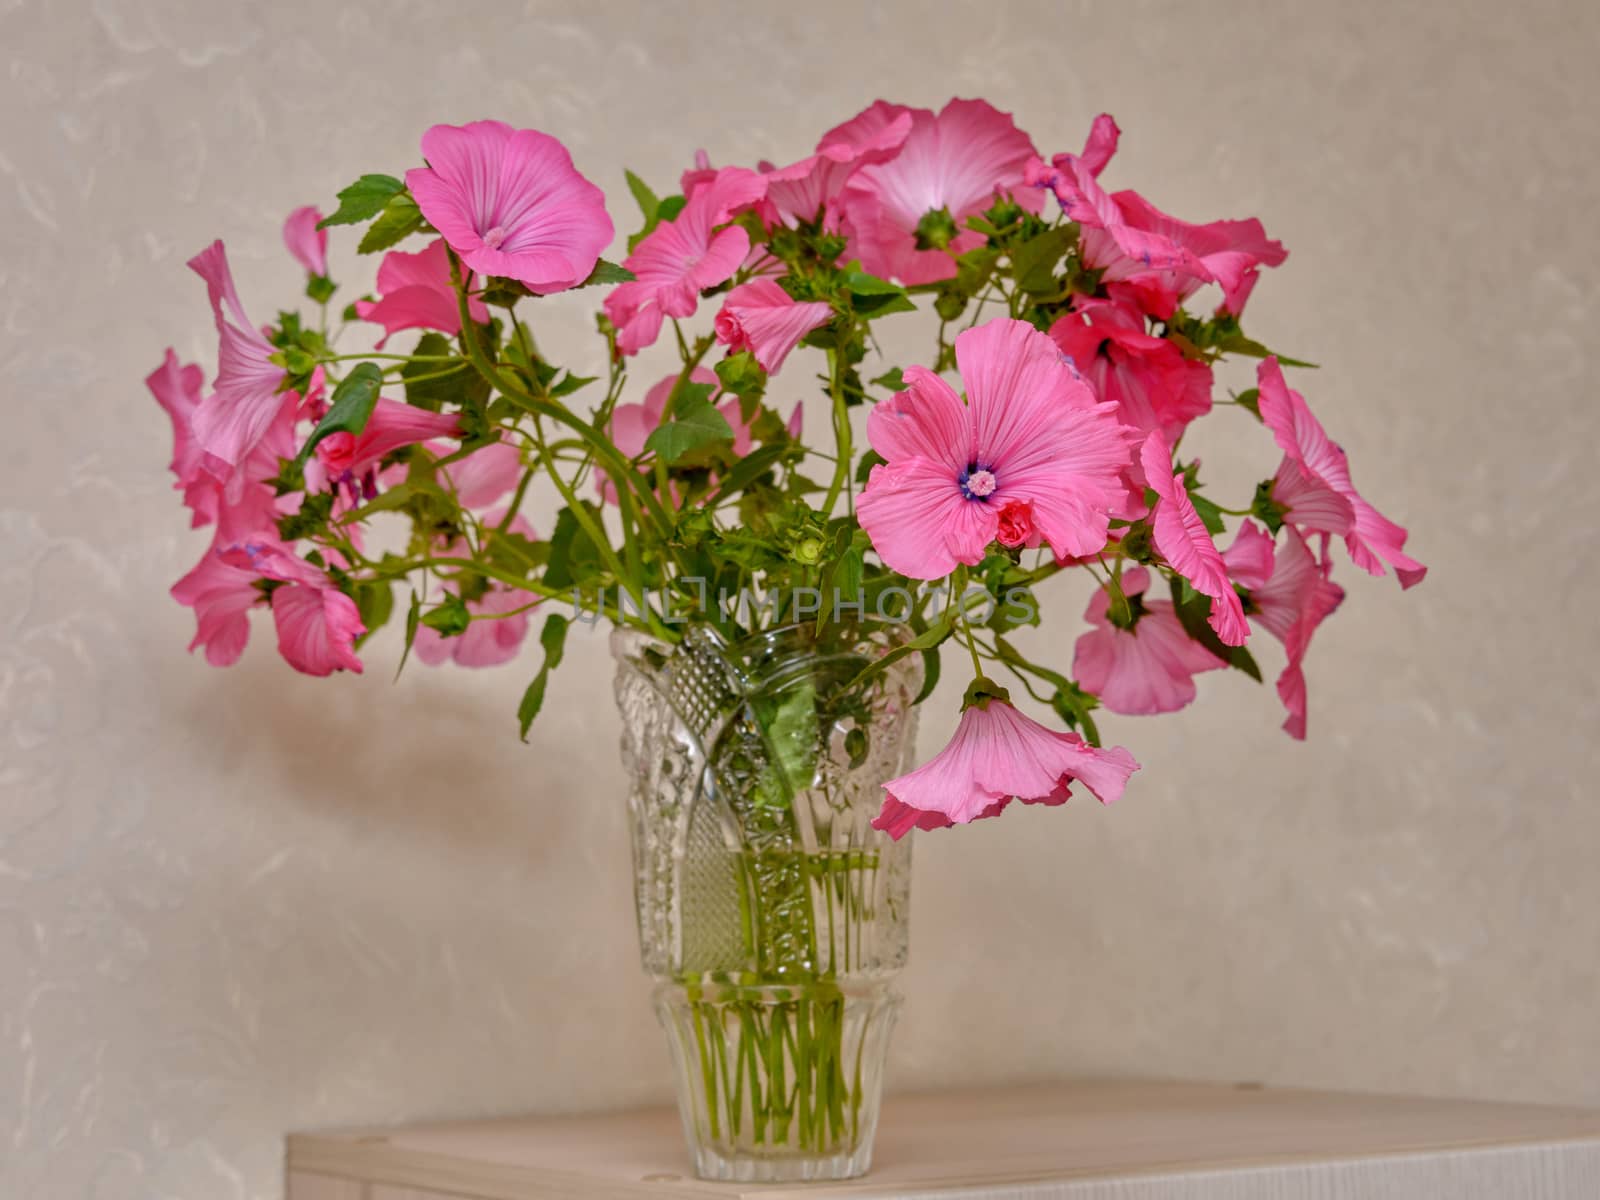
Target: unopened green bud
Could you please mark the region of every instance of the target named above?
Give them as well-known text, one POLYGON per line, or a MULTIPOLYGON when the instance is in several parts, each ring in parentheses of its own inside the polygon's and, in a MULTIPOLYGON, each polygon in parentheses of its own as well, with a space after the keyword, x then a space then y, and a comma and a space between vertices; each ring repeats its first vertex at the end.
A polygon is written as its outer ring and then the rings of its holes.
POLYGON ((916 246, 918 250, 945 249, 955 239, 958 233, 957 225, 947 209, 942 208, 928 211, 919 221, 915 231, 916 246))

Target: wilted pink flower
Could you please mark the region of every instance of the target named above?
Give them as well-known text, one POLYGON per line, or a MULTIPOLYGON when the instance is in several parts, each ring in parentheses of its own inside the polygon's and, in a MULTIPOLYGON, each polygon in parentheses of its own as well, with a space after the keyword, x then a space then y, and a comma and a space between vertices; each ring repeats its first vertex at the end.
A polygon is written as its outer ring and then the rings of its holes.
POLYGON ((927 830, 998 815, 1011 800, 1057 806, 1069 799, 1069 784, 1079 781, 1105 804, 1117 800, 1138 764, 1124 748, 1100 749, 1087 745, 1076 734, 1054 731, 1020 713, 1005 700, 988 697, 967 706, 949 744, 927 763, 883 785, 887 799, 872 825, 897 840, 915 828, 927 830))
POLYGON ((1119 420, 1143 434, 1159 431, 1170 441, 1175 441, 1191 421, 1211 410, 1212 374, 1207 364, 1186 358, 1172 341, 1146 333, 1144 317, 1136 310, 1116 302, 1090 300, 1079 305, 1076 312, 1062 316, 1050 327, 1049 336, 1075 363, 1101 399, 1116 404, 1119 420))
POLYGON ((1095 628, 1079 637, 1075 649, 1073 676, 1082 687, 1096 695, 1107 710, 1128 715, 1145 715, 1179 710, 1193 701, 1197 692, 1192 676, 1228 665, 1187 635, 1170 601, 1148 599, 1149 573, 1143 567, 1124 571, 1120 586, 1135 610, 1133 627, 1123 630, 1109 620, 1110 597, 1104 589, 1096 589, 1084 616, 1095 628))
POLYGON ((748 232, 737 226, 717 229, 762 199, 766 187, 761 175, 741 168, 725 168, 696 190, 676 219, 660 223, 635 249, 624 264, 637 278, 619 285, 604 300, 605 311, 618 330, 617 345, 622 354, 632 354, 655 342, 665 317, 684 318, 696 312, 700 291, 727 281, 737 272, 751 250, 748 232))
POLYGON ((802 222, 820 221, 824 229, 836 229, 840 217, 839 200, 847 182, 859 168, 888 160, 898 154, 912 128, 912 115, 909 109, 880 100, 860 114, 822 135, 814 154, 787 167, 765 170, 768 204, 777 221, 792 226, 802 222))
POLYGON ((728 292, 714 324, 717 340, 734 352, 749 349, 768 375, 777 373, 786 357, 806 334, 827 323, 832 318, 832 309, 827 302, 796 302, 775 280, 759 277, 728 292))
POLYGON ((963 228, 967 218, 992 206, 998 194, 1012 194, 1018 204, 1037 211, 1041 198, 1035 190, 1024 188, 1024 167, 1037 154, 1029 138, 1016 127, 1011 116, 980 100, 953 99, 936 115, 929 110, 884 106, 882 114, 910 112, 913 126, 898 154, 885 162, 864 166, 852 175, 843 193, 844 225, 850 237, 849 254, 859 257, 868 272, 913 285, 953 278, 957 271, 953 257, 984 242, 983 235, 963 228), (941 248, 924 236, 919 247, 919 229, 931 213, 944 227, 941 248))
POLYGON ((281 585, 271 589, 269 600, 277 633, 280 654, 291 666, 305 674, 324 677, 339 669, 361 673, 363 666, 352 646, 366 631, 355 602, 341 592, 324 572, 297 556, 275 538, 233 546, 218 552, 223 563, 281 585))
POLYGON ((314 205, 294 209, 286 219, 283 229, 284 242, 290 253, 303 267, 310 276, 327 277, 326 253, 328 239, 327 230, 316 228, 324 216, 314 205))
POLYGON ((997 535, 1000 511, 1013 501, 1028 501, 1039 536, 1060 556, 1091 554, 1105 546, 1110 511, 1125 493, 1119 476, 1128 459, 1127 430, 1116 421, 1112 404, 1100 404, 1046 336, 1021 320, 997 319, 957 335, 954 354, 969 397, 967 404, 936 374, 918 366, 905 371, 906 390, 875 406, 868 419, 868 439, 886 463, 875 466, 857 505, 858 517, 880 557, 892 569, 916 579, 942 578, 960 563, 977 564, 997 535))
MULTIPOLYGON (((459 304, 451 282, 445 241, 437 239, 420 252, 411 253, 395 250, 385 255, 377 273, 376 286, 380 298, 376 301, 357 300, 354 307, 361 318, 383 326, 386 334, 377 344, 380 349, 395 332, 415 328, 431 329, 452 336, 460 332, 459 304)), ((488 309, 477 296, 468 296, 469 314, 474 322, 485 325, 489 320, 488 309)), ((470 286, 475 280, 470 275, 467 281, 470 286)))
POLYGON ((1287 519, 1306 527, 1344 533, 1347 547, 1354 563, 1376 577, 1385 574, 1384 562, 1391 564, 1402 587, 1409 588, 1424 579, 1427 568, 1403 552, 1407 531, 1378 512, 1354 489, 1345 452, 1329 438, 1299 393, 1288 388, 1277 359, 1267 358, 1258 366, 1259 412, 1286 455, 1284 466, 1293 468, 1286 473, 1282 466, 1273 486, 1272 498, 1290 509, 1287 519), (1307 506, 1302 497, 1297 504, 1295 488, 1334 492, 1348 503, 1353 518, 1345 531, 1329 530, 1305 517, 1307 506))
POLYGON ((1029 182, 1051 186, 1066 216, 1080 225, 1085 265, 1102 271, 1102 281, 1112 295, 1162 319, 1169 318, 1179 303, 1209 281, 1222 287, 1224 312, 1240 314, 1262 266, 1278 266, 1288 257, 1281 244, 1268 238, 1256 219, 1193 225, 1168 216, 1132 190, 1108 195, 1096 180, 1117 147, 1119 132, 1109 116, 1102 114, 1095 122, 1082 155, 1057 154, 1050 169, 1036 163, 1029 173, 1029 182))
POLYGON ((213 394, 203 399, 194 414, 193 430, 203 450, 229 466, 237 465, 255 447, 272 424, 282 406, 280 391, 287 377, 284 368, 270 361, 276 349, 255 327, 244 312, 231 275, 223 243, 219 239, 187 263, 206 282, 219 336, 219 366, 213 394))
POLYGON ((1303 663, 1312 635, 1321 622, 1341 605, 1345 592, 1330 580, 1298 530, 1286 526, 1283 543, 1274 549, 1273 539, 1248 520, 1241 525, 1234 542, 1224 556, 1234 578, 1247 588, 1250 616, 1285 645, 1287 664, 1277 681, 1276 689, 1289 714, 1283 728, 1297 739, 1305 739, 1307 702, 1303 663))
POLYGON ((423 134, 422 149, 429 166, 408 171, 405 181, 423 215, 469 268, 482 275, 514 278, 536 293, 546 294, 571 288, 587 279, 614 233, 601 190, 576 170, 567 149, 556 139, 536 130, 515 130, 501 121, 481 120, 462 126, 436 125, 423 134))
POLYGON ((361 433, 335 432, 320 441, 305 469, 307 486, 314 492, 344 486, 352 503, 363 497, 370 499, 377 494, 376 471, 383 458, 397 449, 438 437, 460 437, 460 418, 455 414, 433 412, 387 398, 379 398, 361 433))
POLYGON ((1151 433, 1141 449, 1141 461, 1148 484, 1158 495, 1151 517, 1155 548, 1197 591, 1212 598, 1209 624, 1224 644, 1232 646, 1244 645, 1249 632, 1239 597, 1233 588, 1222 558, 1189 497, 1182 473, 1173 472, 1171 453, 1161 432, 1151 433))

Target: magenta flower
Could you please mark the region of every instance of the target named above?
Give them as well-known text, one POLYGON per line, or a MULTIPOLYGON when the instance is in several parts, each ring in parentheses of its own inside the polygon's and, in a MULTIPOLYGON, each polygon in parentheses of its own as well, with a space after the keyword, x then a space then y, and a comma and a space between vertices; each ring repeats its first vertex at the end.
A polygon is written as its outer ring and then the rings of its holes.
POLYGON ((243 310, 232 278, 223 244, 219 239, 187 263, 206 282, 219 336, 218 372, 213 394, 201 401, 194 414, 193 430, 203 450, 231 467, 242 461, 265 435, 282 406, 280 391, 287 377, 283 368, 270 361, 276 350, 251 322, 243 310))
POLYGON ((481 275, 514 278, 536 293, 547 294, 571 288, 587 279, 614 233, 601 190, 576 170, 567 149, 557 139, 535 130, 515 130, 500 121, 484 120, 461 126, 435 125, 423 135, 421 147, 429 166, 408 171, 405 182, 423 215, 468 267, 481 275))
POLYGON ((1170 317, 1178 304, 1206 283, 1216 282, 1223 291, 1223 311, 1240 314, 1262 266, 1276 267, 1288 257, 1281 243, 1267 238, 1259 221, 1254 219, 1193 225, 1168 216, 1132 190, 1107 195, 1096 179, 1116 150, 1120 132, 1110 117, 1102 114, 1094 123, 1083 153, 1055 155, 1052 169, 1033 163, 1027 181, 1052 188, 1065 214, 1082 228, 1082 251, 1086 265, 1099 270, 1110 294, 1164 320, 1170 317))
POLYGON ((1232 646, 1244 645, 1249 632, 1239 597, 1234 590, 1223 559, 1189 497, 1182 473, 1174 472, 1170 451, 1161 432, 1151 433, 1141 449, 1141 462, 1148 484, 1158 495, 1151 516, 1154 545, 1168 563, 1199 592, 1213 599, 1208 623, 1224 644, 1232 646))
POLYGON ((1384 563, 1391 564, 1403 588, 1410 588, 1424 579, 1428 568, 1404 553, 1407 530, 1383 516, 1357 492, 1352 483, 1345 451, 1330 439, 1299 393, 1288 388, 1277 359, 1268 357, 1257 367, 1261 419, 1273 432, 1286 457, 1273 484, 1272 499, 1288 507, 1287 519, 1308 528, 1344 533, 1347 548, 1354 563, 1376 577, 1386 573, 1384 563), (1352 517, 1345 530, 1330 530, 1307 517, 1306 491, 1320 497, 1330 491, 1347 502, 1352 517))
POLYGON ((460 420, 457 414, 436 413, 386 398, 379 398, 361 434, 335 432, 320 441, 305 468, 306 484, 312 492, 345 487, 351 503, 359 503, 359 498, 371 499, 377 495, 377 469, 384 458, 397 449, 438 437, 456 438, 460 436, 460 420))
POLYGON ((977 564, 998 533, 1001 511, 1014 501, 1026 502, 1037 534, 1059 557, 1093 554, 1105 545, 1110 512, 1126 497, 1121 473, 1128 461, 1127 429, 1116 421, 1112 404, 1101 404, 1049 339, 1025 321, 998 319, 959 334, 955 343, 956 361, 969 396, 966 404, 936 373, 915 366, 905 372, 907 390, 875 406, 868 420, 869 442, 886 463, 875 466, 857 505, 859 521, 885 565, 915 579, 936 579, 950 573, 958 563, 977 564))
MULTIPOLYGON (((385 255, 377 273, 376 286, 380 298, 376 301, 358 300, 354 306, 360 318, 383 326, 386 335, 376 344, 381 349, 391 335, 403 330, 415 328, 434 330, 453 336, 460 333, 459 304, 451 282, 445 241, 437 239, 420 252, 392 251, 385 255)), ((476 323, 485 324, 490 320, 487 307, 477 296, 468 296, 469 315, 476 323)), ((469 275, 467 282, 471 285, 476 279, 469 275)))
POLYGON ((953 99, 936 116, 931 110, 873 106, 881 116, 909 111, 913 125, 898 154, 884 162, 864 166, 854 173, 843 192, 844 226, 850 237, 849 254, 859 257, 868 272, 913 285, 953 278, 957 271, 953 256, 983 243, 983 235, 964 228, 965 219, 992 206, 998 194, 1010 194, 1022 206, 1037 212, 1042 199, 1034 189, 1024 188, 1024 168, 1037 155, 1028 137, 1017 128, 1011 116, 981 100, 953 99), (942 232, 924 226, 925 217, 941 225, 942 232), (943 244, 929 241, 935 235, 943 244))
POLYGON ((1049 330, 1049 336, 1076 364, 1101 400, 1116 403, 1119 420, 1143 434, 1159 431, 1170 441, 1176 441, 1190 422, 1211 410, 1212 373, 1207 364, 1187 359, 1172 341, 1146 333, 1143 315, 1120 303, 1093 300, 1080 304, 1077 312, 1060 317, 1049 330))
POLYGON ((765 194, 765 181, 754 172, 741 168, 726 168, 695 189, 676 219, 659 224, 624 262, 637 280, 621 284, 604 299, 604 310, 618 330, 617 345, 622 354, 633 354, 657 340, 664 317, 685 318, 696 312, 700 292, 732 279, 751 250, 748 233, 737 225, 718 229, 740 212, 757 204, 765 194))
POLYGON ((847 183, 859 168, 889 160, 899 153, 912 128, 913 120, 909 109, 880 100, 854 118, 825 133, 818 143, 816 153, 787 167, 764 169, 767 186, 767 201, 774 219, 792 227, 800 222, 817 222, 827 229, 837 229, 841 214, 839 201, 847 183))
POLYGON ((1129 715, 1144 715, 1181 710, 1196 698, 1194 675, 1228 665, 1189 637, 1169 600, 1148 600, 1149 572, 1141 567, 1124 571, 1120 586, 1135 610, 1132 628, 1120 628, 1109 621, 1109 593, 1097 588, 1084 615, 1094 628, 1077 639, 1072 675, 1080 685, 1097 696, 1106 710, 1129 715))
POLYGON ((776 282, 769 278, 758 278, 733 289, 727 295, 714 323, 717 340, 734 352, 749 350, 768 375, 777 373, 786 357, 807 334, 827 323, 832 317, 832 309, 827 302, 797 302, 776 282))
POLYGON ((1273 539, 1248 520, 1241 525, 1234 542, 1224 556, 1233 577, 1247 589, 1250 616, 1284 645, 1288 661, 1275 686, 1289 714, 1283 727, 1293 737, 1303 740, 1306 735, 1307 695, 1302 663, 1317 626, 1339 606, 1346 593, 1329 579, 1300 532, 1291 526, 1285 528, 1285 541, 1275 549, 1273 539))
POLYGON ((1080 782, 1105 804, 1117 800, 1138 764, 1124 748, 1100 749, 1087 745, 1075 734, 1052 730, 1023 715, 1002 698, 980 698, 965 708, 950 743, 929 762, 885 784, 886 800, 872 825, 897 840, 915 828, 929 830, 998 815, 1014 799, 1031 804, 1058 805, 1068 800, 1070 783, 1080 782))
POLYGON ((283 227, 284 243, 291 254, 312 277, 327 277, 326 253, 328 240, 327 230, 316 228, 324 215, 314 206, 304 206, 291 211, 283 227))

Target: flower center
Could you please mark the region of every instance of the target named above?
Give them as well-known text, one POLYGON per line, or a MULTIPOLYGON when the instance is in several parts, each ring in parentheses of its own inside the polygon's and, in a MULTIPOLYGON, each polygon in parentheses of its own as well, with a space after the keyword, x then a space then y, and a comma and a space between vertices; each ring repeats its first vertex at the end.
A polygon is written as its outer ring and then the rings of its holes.
POLYGON ((975 463, 968 466, 960 475, 959 482, 963 495, 970 500, 983 501, 993 494, 997 485, 996 476, 988 469, 975 463))
POLYGON ((498 249, 508 236, 508 232, 504 227, 496 225, 482 235, 482 240, 485 246, 490 249, 498 249))

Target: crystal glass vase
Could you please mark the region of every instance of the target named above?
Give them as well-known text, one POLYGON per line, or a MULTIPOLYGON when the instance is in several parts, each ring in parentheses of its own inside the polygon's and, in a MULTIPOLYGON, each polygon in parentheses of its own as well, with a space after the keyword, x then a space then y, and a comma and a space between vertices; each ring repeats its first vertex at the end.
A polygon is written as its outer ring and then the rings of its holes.
POLYGON ((889 986, 907 955, 911 841, 892 842, 869 825, 882 803, 881 783, 903 770, 912 748, 921 658, 910 654, 862 684, 855 677, 890 645, 893 632, 852 626, 823 633, 801 624, 728 641, 711 628, 695 626, 674 646, 625 629, 612 635, 624 762, 632 777, 630 804, 638 924, 644 969, 655 979, 655 1006, 670 1041, 684 1130, 698 1175, 708 1179, 762 1182, 848 1178, 869 1169, 887 1047, 898 1001, 889 986))

